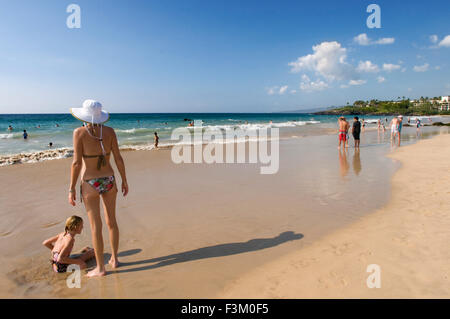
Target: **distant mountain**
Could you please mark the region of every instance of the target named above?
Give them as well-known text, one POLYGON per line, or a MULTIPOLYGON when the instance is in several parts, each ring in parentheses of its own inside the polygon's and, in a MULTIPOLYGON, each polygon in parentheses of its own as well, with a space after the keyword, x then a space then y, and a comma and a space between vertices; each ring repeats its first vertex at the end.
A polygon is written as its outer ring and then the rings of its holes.
POLYGON ((314 113, 318 112, 325 111, 336 108, 336 106, 332 106, 328 107, 322 107, 306 109, 297 110, 287 111, 282 111, 279 113, 314 113))

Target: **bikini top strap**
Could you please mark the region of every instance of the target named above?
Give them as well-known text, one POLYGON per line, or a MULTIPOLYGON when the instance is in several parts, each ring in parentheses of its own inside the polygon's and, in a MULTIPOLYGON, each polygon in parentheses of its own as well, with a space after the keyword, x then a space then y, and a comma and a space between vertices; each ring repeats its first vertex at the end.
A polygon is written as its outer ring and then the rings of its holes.
POLYGON ((103 141, 102 130, 103 126, 104 125, 100 124, 100 138, 97 137, 92 135, 89 130, 87 126, 87 124, 86 123, 85 127, 89 135, 94 138, 100 141, 101 149, 102 147, 102 152, 104 156, 107 155, 105 150, 104 148, 103 141))

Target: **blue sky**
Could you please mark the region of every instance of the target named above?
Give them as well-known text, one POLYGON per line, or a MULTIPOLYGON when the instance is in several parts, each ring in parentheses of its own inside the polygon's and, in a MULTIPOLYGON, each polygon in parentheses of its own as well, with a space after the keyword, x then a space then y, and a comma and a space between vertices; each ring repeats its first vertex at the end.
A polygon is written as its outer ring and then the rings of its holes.
POLYGON ((215 1, 127 1, 73 0, 21 1, 0 1, 0 113, 64 113, 89 98, 99 99, 110 112, 273 112, 344 104, 359 99, 391 99, 400 96, 416 97, 450 95, 450 23, 448 16, 450 1, 364 1, 360 0, 338 1, 215 1), (67 7, 72 2, 81 7, 81 29, 70 29, 66 27, 67 7), (381 29, 368 29, 366 7, 373 2, 381 7, 381 29))

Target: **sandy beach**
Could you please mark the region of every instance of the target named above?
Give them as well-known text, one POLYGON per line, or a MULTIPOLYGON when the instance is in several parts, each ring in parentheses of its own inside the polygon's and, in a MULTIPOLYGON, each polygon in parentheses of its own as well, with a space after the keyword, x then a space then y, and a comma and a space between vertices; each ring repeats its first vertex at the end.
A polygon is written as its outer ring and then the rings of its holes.
POLYGON ((388 156, 401 162, 402 166, 392 179, 392 198, 386 206, 350 226, 330 234, 312 245, 283 257, 252 272, 228 286, 220 297, 229 298, 431 298, 448 298, 450 294, 450 274, 448 268, 450 253, 448 246, 450 223, 449 209, 450 167, 448 161, 450 154, 450 135, 441 135, 430 140, 423 140, 417 144, 403 147, 388 156), (370 274, 366 271, 369 264, 378 264, 381 271, 381 288, 368 288, 366 281, 370 274))
MULTIPOLYGON (((49 251, 41 245, 43 240, 63 230, 65 219, 74 213, 88 220, 82 204, 72 207, 66 202, 71 158, 35 163, 0 167, 4 188, 0 195, 1 208, 0 237, 0 297, 29 298, 203 298, 268 297, 272 298, 333 297, 388 297, 447 296, 445 266, 449 256, 444 247, 449 220, 444 216, 448 166, 444 160, 448 155, 448 134, 405 147, 389 149, 388 136, 368 131, 363 138, 361 151, 337 152, 335 136, 314 136, 284 140, 280 144, 280 171, 273 175, 260 175, 258 164, 195 165, 189 164, 176 165, 170 159, 170 150, 123 152, 131 192, 125 199, 119 194, 117 208, 121 239, 119 249, 122 266, 105 277, 93 279, 82 278, 81 289, 69 289, 66 285, 66 274, 53 274, 49 262, 49 251), (370 290, 365 287, 365 267, 371 263, 380 264, 382 271, 382 289, 370 290), (402 167, 389 182, 401 162, 402 167), (384 155, 391 152, 392 160, 384 155)), ((74 252, 91 243, 89 226, 77 237, 74 252)), ((110 252, 106 226, 104 227, 106 263, 110 252)), ((444 128, 423 134, 429 137, 449 130, 444 128)), ((411 140, 415 141, 415 130, 411 128, 411 140)))

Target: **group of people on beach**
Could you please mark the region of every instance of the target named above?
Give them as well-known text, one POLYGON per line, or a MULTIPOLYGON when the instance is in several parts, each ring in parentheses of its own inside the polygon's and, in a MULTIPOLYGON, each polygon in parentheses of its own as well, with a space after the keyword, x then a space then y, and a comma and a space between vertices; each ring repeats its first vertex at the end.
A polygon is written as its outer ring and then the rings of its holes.
MULTIPOLYGON (((400 115, 393 118, 390 123, 391 133, 391 140, 394 144, 397 140, 397 145, 400 146, 401 138, 401 133, 403 125, 403 117, 404 116, 400 115)), ((350 125, 345 117, 341 116, 338 120, 339 130, 338 134, 339 140, 339 147, 340 149, 342 144, 347 148, 348 146, 350 125)), ((358 116, 355 116, 352 126, 352 133, 355 143, 355 148, 360 148, 360 135, 365 126, 364 119, 360 123, 358 116)), ((379 133, 381 130, 386 131, 385 125, 383 121, 379 119, 377 123, 379 133)), ((420 130, 421 122, 418 117, 416 120, 416 126, 418 131, 420 130)), ((389 119, 385 118, 386 125, 389 119)), ((410 123, 410 119, 408 119, 408 123, 410 123)))
MULTIPOLYGON (((44 241, 43 245, 51 250, 51 261, 54 272, 66 272, 69 265, 73 264, 77 265, 82 269, 86 268, 86 262, 95 257, 96 261, 96 267, 87 273, 87 277, 102 276, 106 274, 104 259, 104 246, 102 232, 102 220, 100 214, 100 202, 103 203, 105 220, 108 228, 112 251, 108 264, 114 269, 119 267, 118 251, 119 239, 119 230, 116 218, 116 200, 119 189, 116 183, 116 178, 110 162, 110 157, 112 153, 121 178, 121 191, 124 197, 128 194, 129 190, 124 162, 119 149, 118 142, 114 129, 103 125, 109 118, 109 113, 102 109, 102 104, 94 100, 86 100, 81 108, 72 108, 71 113, 77 119, 83 122, 83 126, 76 128, 73 133, 73 158, 70 176, 70 185, 68 191, 68 202, 75 207, 77 197, 76 186, 82 170, 79 192, 79 197, 85 208, 88 216, 92 237, 92 248, 86 246, 77 257, 71 256, 74 245, 76 235, 80 234, 83 228, 83 219, 78 216, 72 216, 67 219, 64 232, 56 235, 44 241)), ((348 147, 350 127, 355 144, 355 150, 359 150, 361 133, 365 128, 356 115, 351 125, 343 115, 338 121, 339 127, 339 150, 342 146, 348 147)), ((397 137, 400 145, 403 116, 392 118, 391 125, 391 136, 393 140, 397 137)), ((356 170, 359 174, 360 169, 359 152, 355 158, 356 170)), ((154 138, 155 148, 158 147, 159 139, 157 131, 154 138)))
MULTIPOLYGON (((337 147, 341 148, 341 143, 346 149, 349 145, 349 135, 350 125, 347 120, 344 116, 341 116, 338 120, 339 130, 338 134, 339 140, 339 146, 337 147)), ((354 139, 354 146, 359 149, 360 145, 360 136, 361 132, 362 124, 359 120, 358 116, 355 116, 353 122, 352 126, 352 130, 351 132, 354 139)))
POLYGON ((114 269, 119 267, 118 251, 119 239, 119 230, 116 218, 116 199, 118 191, 113 169, 110 163, 110 155, 112 154, 121 177, 121 191, 124 197, 128 194, 128 185, 124 162, 119 150, 118 141, 114 129, 103 125, 109 118, 109 113, 103 110, 101 103, 94 100, 86 100, 80 108, 72 108, 71 112, 73 116, 85 124, 75 129, 73 135, 73 159, 71 167, 71 177, 68 192, 68 202, 75 207, 77 197, 76 186, 83 167, 79 191, 80 201, 83 202, 88 216, 92 237, 93 248, 85 247, 77 258, 71 255, 76 235, 81 233, 83 226, 83 219, 78 216, 72 216, 67 219, 64 232, 44 240, 43 245, 51 250, 51 261, 53 269, 56 273, 66 272, 69 265, 77 265, 82 269, 86 268, 86 262, 95 257, 96 261, 96 267, 87 273, 88 277, 102 276, 106 274, 104 259, 104 247, 102 231, 102 221, 100 213, 100 202, 103 203, 105 220, 108 228, 112 251, 108 264, 114 269))
MULTIPOLYGON (((23 132, 22 136, 24 140, 28 140, 29 135, 26 129, 24 129, 23 132)), ((8 127, 8 131, 12 132, 14 129, 12 125, 9 125, 8 127)), ((51 148, 53 147, 53 142, 49 142, 48 147, 51 148)), ((59 127, 59 124, 55 124, 55 127, 59 127)), ((39 129, 40 127, 40 125, 37 125, 36 128, 39 129)))

